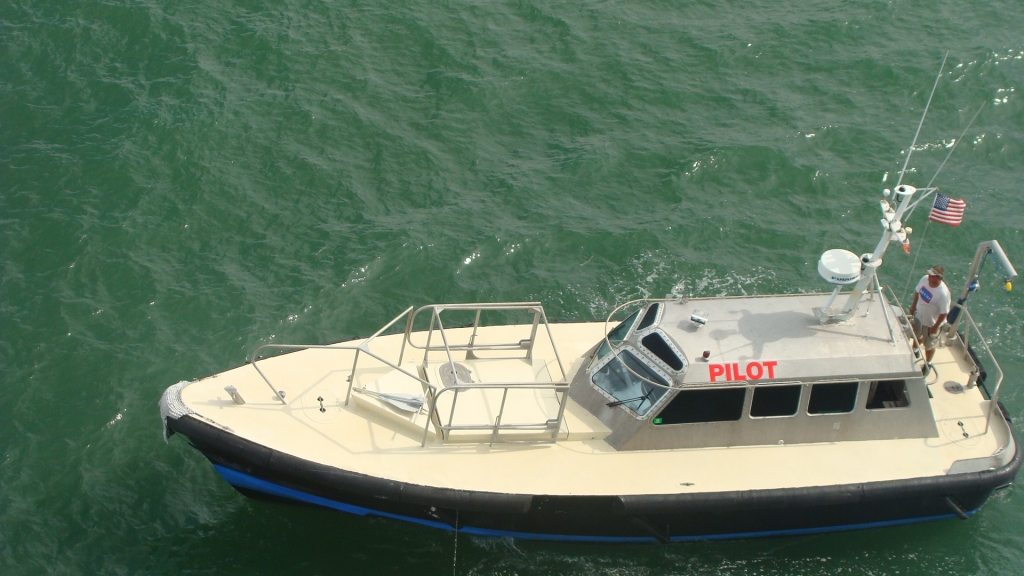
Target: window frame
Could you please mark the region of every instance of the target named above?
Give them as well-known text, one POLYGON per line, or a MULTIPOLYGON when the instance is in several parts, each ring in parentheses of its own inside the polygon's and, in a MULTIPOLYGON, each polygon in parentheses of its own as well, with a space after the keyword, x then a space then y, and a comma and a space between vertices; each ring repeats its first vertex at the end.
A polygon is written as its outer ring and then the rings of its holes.
POLYGON ((588 374, 592 377, 594 372, 598 369, 598 364, 609 357, 614 356, 614 347, 612 346, 604 356, 600 355, 602 351, 612 340, 610 335, 619 329, 632 319, 622 338, 614 341, 624 344, 633 332, 634 328, 642 317, 643 308, 640 308, 623 320, 610 330, 608 334, 604 335, 597 347, 587 369, 588 374))
MULTIPOLYGON (((620 361, 617 357, 618 353, 627 352, 668 383, 664 393, 654 402, 650 402, 650 408, 643 414, 639 414, 625 403, 614 407, 624 409, 633 417, 639 420, 651 420, 660 405, 664 403, 666 398, 670 396, 669 392, 676 388, 671 385, 673 381, 671 376, 665 373, 641 351, 628 344, 624 344, 616 353, 610 353, 598 362, 594 363, 588 373, 588 383, 612 402, 617 402, 621 400, 594 382, 594 376, 609 363, 613 361, 620 361)), ((628 371, 628 366, 623 367, 628 371)))
MULTIPOLYGON (((711 387, 693 386, 680 388, 660 410, 649 418, 650 425, 658 428, 667 427, 732 423, 744 421, 744 417, 748 415, 750 402, 752 395, 747 393, 747 390, 752 387, 748 385, 734 385, 730 386, 717 386, 711 387), (741 405, 739 418, 732 420, 708 420, 696 422, 660 423, 654 423, 655 418, 661 417, 661 412, 668 408, 668 405, 682 394, 686 392, 720 390, 736 390, 734 389, 744 390, 742 405, 741 405)), ((664 396, 659 400, 664 401, 664 396)))
POLYGON ((872 380, 867 382, 867 393, 864 402, 864 409, 870 411, 902 410, 909 409, 912 404, 909 391, 909 387, 906 379, 880 379, 878 380, 872 380), (903 388, 903 395, 906 401, 906 405, 902 406, 887 407, 883 406, 875 408, 868 407, 868 403, 873 399, 870 388, 874 387, 883 382, 902 382, 903 388))
POLYGON ((754 390, 750 395, 750 399, 749 406, 746 411, 747 417, 753 420, 762 420, 786 418, 793 418, 801 415, 801 410, 804 406, 805 396, 809 403, 809 392, 806 396, 803 391, 807 387, 805 383, 792 381, 748 386, 754 390), (799 388, 799 392, 795 410, 792 414, 769 416, 754 416, 752 413, 754 399, 758 389, 775 388, 779 387, 794 387, 799 388))
POLYGON ((833 417, 850 414, 857 412, 861 397, 861 390, 864 381, 860 380, 832 380, 834 381, 811 382, 805 383, 810 389, 807 395, 806 405, 802 406, 804 414, 811 417, 816 417, 829 416, 833 417), (844 412, 826 412, 810 413, 810 405, 815 385, 835 385, 837 384, 857 384, 856 393, 853 400, 851 410, 844 412))
POLYGON ((661 302, 653 302, 645 308, 641 309, 643 313, 634 324, 634 327, 637 334, 645 333, 650 331, 657 330, 664 315, 665 309, 661 302), (646 317, 652 307, 657 307, 658 309, 655 315, 653 322, 649 325, 641 328, 640 325, 646 317))
POLYGON ((637 339, 643 354, 653 360, 664 370, 673 375, 681 375, 687 371, 689 364, 687 357, 682 353, 668 334, 659 328, 655 328, 643 333, 638 331, 637 334, 644 334, 637 339), (681 362, 682 366, 678 371, 668 365, 643 343, 643 339, 655 333, 657 333, 681 362))

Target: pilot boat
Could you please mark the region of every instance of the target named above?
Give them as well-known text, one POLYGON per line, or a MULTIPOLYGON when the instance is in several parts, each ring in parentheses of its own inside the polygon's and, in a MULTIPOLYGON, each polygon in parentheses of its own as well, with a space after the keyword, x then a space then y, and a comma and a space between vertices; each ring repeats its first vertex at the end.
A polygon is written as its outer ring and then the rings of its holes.
POLYGON ((550 323, 541 302, 441 304, 406 309, 368 338, 325 345, 266 344, 254 351, 247 365, 167 388, 159 402, 166 435, 184 435, 234 488, 249 496, 310 504, 362 516, 377 516, 476 535, 600 542, 655 542, 804 534, 971 517, 994 492, 1011 485, 1021 465, 1021 452, 1009 418, 998 400, 1004 375, 966 307, 984 257, 996 259, 1010 283, 1017 275, 996 241, 982 243, 968 275, 968 283, 930 363, 926 361, 897 296, 878 282, 877 271, 888 245, 907 241, 907 211, 936 190, 899 184, 880 199, 882 236, 874 251, 860 256, 844 250, 827 250, 818 262, 819 273, 835 288, 829 293, 640 300, 620 305, 602 322, 550 323))

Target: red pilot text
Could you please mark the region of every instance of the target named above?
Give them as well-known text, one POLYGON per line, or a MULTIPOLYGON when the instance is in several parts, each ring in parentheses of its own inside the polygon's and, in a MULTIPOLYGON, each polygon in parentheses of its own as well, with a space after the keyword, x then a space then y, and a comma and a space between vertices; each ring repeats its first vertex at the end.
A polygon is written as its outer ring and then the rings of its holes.
POLYGON ((758 362, 754 361, 746 364, 745 367, 741 367, 739 363, 713 364, 709 364, 709 368, 710 382, 715 382, 724 377, 724 381, 753 380, 758 380, 764 378, 775 378, 775 368, 779 363, 776 361, 770 361, 758 362))

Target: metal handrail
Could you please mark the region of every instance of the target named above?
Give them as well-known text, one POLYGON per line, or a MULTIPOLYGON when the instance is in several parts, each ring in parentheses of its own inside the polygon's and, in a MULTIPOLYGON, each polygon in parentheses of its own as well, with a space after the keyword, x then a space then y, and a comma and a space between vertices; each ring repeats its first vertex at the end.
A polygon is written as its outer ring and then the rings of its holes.
POLYGON ((890 344, 895 347, 896 343, 895 333, 889 317, 888 308, 889 305, 884 295, 878 278, 876 273, 874 277, 876 288, 879 295, 880 303, 884 318, 886 322, 890 335, 890 344))
MULTIPOLYGON (((965 315, 968 322, 968 327, 973 329, 981 343, 983 348, 996 371, 998 375, 995 386, 990 395, 990 404, 986 419, 985 429, 983 435, 989 432, 991 418, 994 411, 998 405, 999 393, 1004 378, 1004 374, 995 357, 991 351, 986 341, 966 307, 956 302, 951 304, 960 310, 959 315, 965 315)), ((970 330, 965 329, 962 338, 964 348, 964 352, 969 358, 970 342, 970 330)), ((963 326, 963 321, 959 323, 963 326)), ((980 369, 980 365, 975 367, 980 369)), ((971 359, 972 364, 975 362, 971 359)))
MULTIPOLYGON (((632 300, 619 305, 609 313, 605 320, 603 331, 604 335, 604 343, 614 355, 614 359, 634 377, 652 386, 668 390, 679 388, 680 386, 673 384, 662 384, 649 379, 632 369, 623 361, 619 355, 624 349, 624 346, 615 347, 611 342, 609 338, 610 331, 609 326, 612 317, 619 311, 634 304, 641 303, 641 308, 652 302, 664 303, 673 302, 685 303, 687 299, 680 297, 675 298, 644 298, 632 300)), ((684 352, 683 356, 688 365, 689 361, 684 352)))
POLYGON ((473 327, 474 331, 470 343, 463 345, 453 345, 450 349, 461 350, 473 349, 477 350, 504 349, 511 350, 521 348, 518 342, 499 345, 475 345, 474 341, 480 320, 480 312, 484 310, 522 310, 536 313, 539 309, 543 314, 543 308, 540 302, 523 302, 521 303, 488 303, 466 304, 446 304, 421 306, 412 313, 406 326, 406 338, 410 347, 427 351, 439 351, 448 349, 444 346, 434 347, 429 346, 430 338, 429 334, 433 329, 433 317, 431 326, 428 330, 428 343, 424 345, 418 345, 411 341, 412 327, 416 317, 422 312, 430 309, 433 316, 439 316, 440 312, 447 310, 469 310, 477 312, 473 327), (498 346, 508 346, 508 348, 495 348, 498 346))
MULTIPOLYGON (((424 351, 422 368, 427 369, 430 351, 444 351, 456 385, 443 388, 431 396, 428 422, 424 424, 424 435, 421 445, 425 446, 430 424, 435 415, 437 397, 446 390, 451 389, 455 395, 450 412, 447 425, 442 424, 439 413, 435 425, 443 441, 446 431, 452 430, 451 424, 456 408, 459 390, 479 388, 505 388, 502 404, 495 424, 470 429, 491 429, 495 438, 502 427, 501 419, 508 390, 513 386, 519 389, 541 388, 563 391, 556 420, 559 427, 563 417, 568 388, 567 374, 557 349, 543 306, 538 302, 520 302, 516 303, 472 303, 429 305, 423 306, 410 314, 406 327, 405 341, 410 347, 424 351), (503 383, 499 384, 465 383, 460 381, 452 354, 452 350, 465 350, 468 356, 476 351, 493 350, 526 350, 526 359, 532 360, 537 333, 542 320, 561 375, 560 380, 551 384, 539 385, 535 383, 503 383), (481 312, 485 310, 496 311, 509 311, 520 310, 533 313, 534 317, 529 338, 513 343, 477 344, 475 340, 480 326, 481 312), (445 310, 476 311, 471 335, 468 344, 454 344, 449 341, 441 316, 445 310), (416 317, 425 310, 430 310, 431 316, 425 344, 419 345, 412 341, 412 329, 416 317), (435 325, 442 342, 441 346, 431 346, 435 325)), ((557 427, 552 437, 557 438, 557 427)), ((547 422, 535 426, 547 426, 547 422)))
MULTIPOLYGON (((457 385, 443 388, 431 397, 430 402, 428 422, 436 415, 439 420, 434 424, 442 439, 446 439, 446 433, 455 430, 492 430, 492 440, 498 437, 501 430, 545 430, 553 427, 552 436, 553 440, 557 439, 557 433, 560 428, 570 385, 564 381, 548 384, 540 384, 528 382, 521 382, 494 384, 486 384, 478 383, 457 385), (441 424, 440 419, 440 414, 436 414, 437 402, 441 395, 452 390, 453 394, 470 389, 500 389, 504 391, 500 408, 494 424, 452 425, 456 401, 454 400, 447 424, 441 424), (523 390, 550 390, 563 393, 559 405, 559 410, 557 416, 542 423, 502 425, 503 413, 508 393, 510 389, 523 390)), ((426 423, 421 446, 425 446, 429 429, 426 423)))
MULTIPOLYGON (((290 349, 296 350, 315 349, 346 350, 353 350, 357 352, 352 371, 348 380, 349 385, 345 403, 347 406, 351 391, 359 352, 364 353, 393 369, 397 370, 435 391, 436 387, 418 376, 410 373, 398 366, 366 349, 364 343, 356 346, 346 345, 296 345, 274 344, 261 346, 257 351, 267 348, 290 349)), ((250 361, 252 365, 283 404, 287 404, 283 391, 278 391, 254 361, 250 361)))
MULTIPOLYGON (((999 393, 1004 377, 1004 373, 974 320, 964 305, 954 302, 950 305, 959 309, 959 313, 967 318, 967 328, 963 333, 954 332, 960 335, 966 357, 976 368, 980 368, 970 356, 970 328, 977 334, 977 340, 981 340, 982 346, 997 374, 996 385, 990 396, 990 405, 986 417, 985 427, 982 435, 987 434, 990 428, 992 415, 998 405, 999 393)), ((882 291, 888 291, 898 308, 903 309, 898 299, 893 291, 889 286, 885 286, 882 291)), ((911 329, 911 337, 914 343, 922 352, 921 361, 926 363, 922 346, 911 329)), ((1012 440, 1012 436, 1007 440, 1007 444, 999 449, 1004 449, 1012 440)), ((958 325, 964 324, 958 318, 958 325)))
MULTIPOLYGON (((426 370, 430 351, 445 351, 454 377, 458 384, 458 378, 451 352, 453 350, 466 350, 468 355, 474 350, 514 350, 523 348, 522 341, 515 343, 484 345, 480 346, 475 345, 475 338, 479 325, 482 310, 524 310, 534 312, 536 325, 537 308, 542 309, 540 303, 479 303, 477 304, 448 304, 423 306, 412 313, 407 323, 403 347, 407 343, 411 348, 424 350, 422 366, 426 370), (476 312, 472 335, 468 344, 462 345, 457 344, 451 345, 448 341, 440 314, 443 310, 472 310, 476 312), (412 341, 412 329, 416 316, 421 312, 428 309, 432 312, 425 345, 419 346, 412 341), (430 347, 436 322, 443 346, 430 347)), ((529 350, 527 357, 531 356, 535 334, 535 330, 529 340, 529 350)), ((559 360, 559 366, 564 378, 565 374, 559 360)))
MULTIPOLYGON (((916 334, 912 328, 909 332, 914 348, 920 351, 920 355, 918 359, 920 367, 921 366, 927 365, 926 353, 922 344, 917 338, 916 334)), ((882 288, 881 294, 884 305, 891 305, 885 293, 887 290, 896 306, 900 311, 904 310, 901 303, 895 293, 890 286, 887 285, 882 288)), ((904 311, 904 317, 907 318, 907 323, 911 322, 904 311)))
POLYGON ((326 350, 355 351, 344 404, 349 404, 360 357, 364 354, 424 385, 429 401, 429 415, 424 424, 424 432, 421 446, 425 446, 432 421, 442 441, 451 430, 478 429, 492 429, 492 436, 496 438, 501 430, 526 429, 546 429, 554 425, 552 439, 556 439, 564 414, 569 386, 565 369, 557 350, 546 315, 540 303, 518 303, 447 304, 423 306, 416 310, 411 306, 357 345, 345 344, 313 345, 265 344, 254 350, 248 361, 282 404, 287 405, 285 392, 277 388, 259 366, 260 353, 267 349, 290 350, 320 349, 326 350), (533 382, 505 383, 464 383, 459 381, 452 354, 452 350, 465 350, 470 353, 475 350, 527 350, 527 359, 531 359, 539 325, 542 320, 561 374, 560 381, 544 384, 533 382), (452 389, 454 394, 467 389, 504 389, 502 402, 495 425, 453 426, 452 421, 456 405, 454 400, 447 425, 442 423, 439 415, 434 423, 438 397, 446 391, 452 389), (530 389, 551 390, 562 394, 556 418, 538 424, 501 424, 509 389, 525 390, 530 389), (476 344, 475 340, 480 322, 480 313, 484 310, 524 310, 535 314, 530 337, 516 343, 494 344, 476 344), (424 350, 424 368, 431 351, 445 351, 457 385, 439 389, 424 378, 403 369, 401 365, 407 345, 413 348, 424 350), (477 312, 469 344, 450 344, 439 314, 445 310, 473 310, 477 312), (406 322, 397 365, 369 350, 370 343, 404 317, 406 322), (427 333, 427 343, 421 347, 412 341, 412 329, 416 316, 424 310, 431 310, 431 323, 427 333), (430 343, 436 324, 443 345, 431 347, 430 343))
MULTIPOLYGON (((272 384, 267 376, 257 365, 259 353, 266 349, 304 350, 309 349, 355 350, 356 352, 351 372, 348 380, 349 384, 344 405, 348 405, 349 400, 360 353, 364 353, 388 366, 401 372, 415 379, 432 390, 436 390, 435 386, 415 375, 410 374, 396 365, 370 351, 368 347, 369 343, 394 324, 404 316, 408 315, 414 307, 410 306, 404 311, 356 346, 335 344, 327 345, 300 345, 278 344, 266 344, 259 347, 252 353, 248 361, 271 389, 282 404, 287 405, 284 391, 280 391, 272 384)), ((403 355, 400 352, 399 364, 403 355)), ((402 352, 404 354, 404 338, 402 352)))

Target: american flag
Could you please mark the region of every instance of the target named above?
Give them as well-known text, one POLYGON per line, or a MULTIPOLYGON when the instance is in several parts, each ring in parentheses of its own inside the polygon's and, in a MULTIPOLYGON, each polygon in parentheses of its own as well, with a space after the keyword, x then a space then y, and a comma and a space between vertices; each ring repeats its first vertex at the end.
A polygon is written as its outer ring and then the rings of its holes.
POLYGON ((936 197, 928 219, 930 220, 956 227, 961 223, 966 206, 966 202, 962 200, 955 200, 940 193, 936 193, 936 197))

